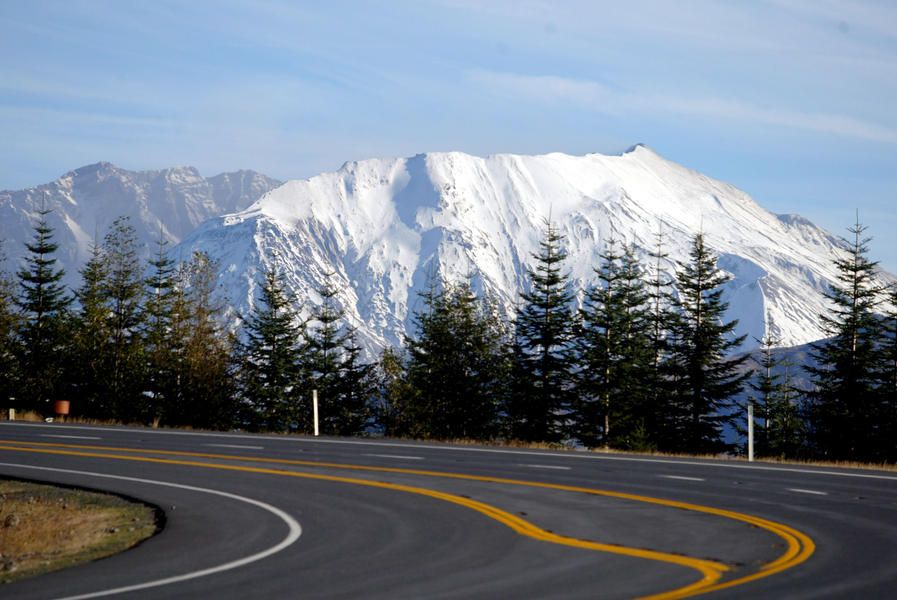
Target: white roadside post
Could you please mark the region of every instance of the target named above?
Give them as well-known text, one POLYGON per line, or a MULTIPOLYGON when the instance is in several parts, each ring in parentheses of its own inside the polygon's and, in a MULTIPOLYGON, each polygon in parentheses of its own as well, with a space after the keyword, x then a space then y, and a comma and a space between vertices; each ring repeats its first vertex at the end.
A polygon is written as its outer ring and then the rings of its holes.
POLYGON ((312 394, 313 400, 313 410, 314 432, 314 436, 319 436, 319 427, 318 404, 318 394, 316 389, 314 389, 312 394))
POLYGON ((753 403, 748 403, 748 458, 749 462, 754 461, 754 416, 753 403))

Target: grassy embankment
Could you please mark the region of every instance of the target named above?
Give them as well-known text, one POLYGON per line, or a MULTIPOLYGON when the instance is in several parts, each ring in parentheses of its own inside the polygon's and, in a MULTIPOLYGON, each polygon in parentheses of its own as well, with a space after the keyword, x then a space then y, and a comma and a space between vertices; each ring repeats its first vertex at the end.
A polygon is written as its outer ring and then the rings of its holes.
POLYGON ((132 547, 155 533, 158 528, 157 514, 154 508, 113 495, 14 480, 0 480, 0 583, 6 583, 106 557, 132 547))

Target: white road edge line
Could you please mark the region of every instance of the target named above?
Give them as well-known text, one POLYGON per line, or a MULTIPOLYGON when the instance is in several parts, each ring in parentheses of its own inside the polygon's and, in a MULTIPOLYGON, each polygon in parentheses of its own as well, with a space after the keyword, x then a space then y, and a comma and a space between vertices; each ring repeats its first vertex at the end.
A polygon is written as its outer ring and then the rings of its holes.
POLYGON ((571 467, 567 466, 550 465, 532 464, 521 464, 518 466, 537 469, 565 470, 571 470, 571 467))
POLYGON ((94 440, 101 440, 101 437, 93 436, 64 435, 44 434, 40 434, 40 437, 52 438, 71 439, 94 440))
POLYGON ((216 495, 253 505, 273 514, 285 522, 289 530, 287 536, 277 544, 257 553, 236 560, 212 567, 183 574, 147 582, 105 590, 61 598, 58 600, 81 600, 106 596, 153 588, 198 578, 238 568, 264 559, 281 551, 294 543, 302 535, 302 528, 296 520, 284 511, 269 504, 253 499, 222 491, 175 483, 92 472, 45 467, 11 463, 0 463, 1 466, 72 474, 129 481, 176 488, 216 495))
POLYGON ((659 477, 670 479, 688 481, 696 481, 701 482, 706 480, 704 478, 684 476, 670 475, 659 475, 659 477))
POLYGON ((812 490, 799 488, 787 488, 787 491, 806 494, 818 495, 822 495, 824 496, 829 494, 823 491, 812 490))
MULTIPOLYGON (((568 459, 651 463, 656 464, 684 465, 708 468, 721 468, 846 477, 897 481, 897 475, 886 475, 770 466, 698 462, 686 459, 661 459, 589 454, 568 454, 499 449, 450 446, 437 446, 425 444, 409 444, 352 440, 339 440, 299 437, 275 436, 261 436, 266 441, 292 442, 296 443, 349 445, 478 453, 510 454, 568 459)), ((12 422, 0 420, 0 426, 87 430, 120 433, 189 436, 260 440, 259 435, 224 433, 176 431, 100 427, 88 426, 12 422)))
POLYGON ((379 454, 364 454, 364 456, 382 458, 404 460, 425 460, 424 457, 403 455, 379 454))
POLYGON ((204 446, 237 449, 263 450, 265 446, 251 445, 222 444, 204 444, 204 446))

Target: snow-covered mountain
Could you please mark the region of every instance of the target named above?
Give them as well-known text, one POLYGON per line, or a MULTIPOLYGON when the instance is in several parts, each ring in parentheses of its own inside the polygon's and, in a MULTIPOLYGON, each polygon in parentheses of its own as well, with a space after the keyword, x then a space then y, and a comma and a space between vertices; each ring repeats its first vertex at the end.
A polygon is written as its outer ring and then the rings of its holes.
POLYGON ((0 192, 0 239, 4 240, 3 249, 7 256, 6 269, 14 270, 25 251, 24 242, 32 240, 34 219, 42 205, 53 211, 47 218, 55 230, 55 241, 60 245, 57 257, 66 271, 66 282, 76 286, 79 280, 79 270, 87 260, 90 246, 96 237, 101 240, 113 220, 120 216, 129 216, 145 252, 153 250, 160 234, 173 245, 179 242, 202 222, 212 217, 244 209, 281 183, 254 171, 238 171, 204 179, 195 168, 185 167, 148 171, 127 171, 105 161, 69 172, 53 182, 24 190, 0 192))
POLYGON ((489 291, 510 314, 527 280, 526 273, 549 217, 566 237, 567 268, 578 288, 591 281, 603 243, 612 238, 634 243, 645 254, 655 246, 655 234, 662 225, 670 260, 665 266, 672 272, 676 261, 685 261, 693 234, 703 229, 708 245, 720 256, 720 266, 734 277, 727 287, 730 316, 740 319, 739 332, 758 338, 769 332, 780 337, 784 345, 798 345, 821 337, 817 315, 825 309, 824 288, 835 276, 832 260, 840 252, 836 238, 797 215, 778 216, 763 209, 744 192, 669 161, 640 144, 620 156, 551 154, 539 156, 497 155, 484 158, 458 153, 429 153, 408 158, 367 160, 348 163, 336 172, 284 183, 244 210, 206 221, 180 244, 182 255, 201 248, 220 260, 220 278, 238 312, 247 314, 264 267, 276 265, 304 307, 320 300, 316 292, 327 279, 341 287, 343 307, 369 349, 400 342, 419 303, 418 294, 436 274, 455 281, 472 278, 475 288, 489 291))

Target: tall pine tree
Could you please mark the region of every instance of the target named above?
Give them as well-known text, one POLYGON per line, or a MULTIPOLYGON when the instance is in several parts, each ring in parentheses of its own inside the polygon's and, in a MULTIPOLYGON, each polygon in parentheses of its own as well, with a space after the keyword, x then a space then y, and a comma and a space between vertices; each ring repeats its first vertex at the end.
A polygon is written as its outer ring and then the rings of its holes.
MULTIPOLYGON (((367 421, 367 399, 349 389, 344 367, 348 356, 348 345, 354 345, 353 332, 344 328, 344 312, 337 303, 337 288, 328 282, 318 290, 322 302, 314 308, 306 333, 307 342, 306 357, 310 388, 317 390, 319 402, 319 417, 321 430, 326 434, 341 435, 361 432, 367 421)), ((333 277, 333 273, 328 273, 327 278, 333 277)), ((352 361, 358 359, 357 354, 352 361)))
POLYGON ((163 423, 168 424, 170 415, 176 411, 177 397, 176 375, 177 363, 181 350, 181 340, 176 334, 178 330, 176 310, 179 294, 177 287, 177 268, 167 251, 167 243, 160 230, 156 243, 156 251, 149 262, 149 273, 144 282, 144 313, 142 321, 142 334, 145 362, 145 390, 148 403, 148 415, 155 424, 163 423))
POLYGON ((233 379, 233 365, 231 361, 234 339, 220 327, 224 306, 217 294, 216 277, 217 265, 205 252, 195 252, 190 261, 181 267, 179 275, 181 289, 175 303, 175 335, 179 336, 181 349, 175 374, 178 389, 176 395, 177 401, 173 415, 175 423, 204 428, 229 428, 238 416, 233 379))
POLYGON ((412 391, 407 377, 405 359, 400 350, 388 346, 382 352, 375 366, 374 373, 375 387, 375 403, 373 409, 373 415, 376 424, 385 436, 398 437, 411 435, 412 425, 409 418, 409 407, 411 403, 412 391))
POLYGON ((65 379, 65 355, 67 348, 68 309, 72 301, 61 282, 65 270, 56 267, 55 253, 59 247, 53 240, 53 228, 49 225, 47 217, 52 211, 44 208, 38 211, 32 242, 26 244, 25 264, 18 272, 19 296, 17 300, 23 319, 20 331, 21 349, 19 360, 22 376, 19 406, 47 414, 52 410, 50 400, 63 398, 68 391, 65 379))
POLYGON ((109 387, 107 378, 110 359, 109 309, 107 305, 106 285, 108 277, 108 262, 101 246, 95 242, 91 245, 91 256, 81 272, 82 283, 75 293, 78 305, 73 321, 72 334, 72 354, 71 358, 73 395, 72 412, 93 418, 110 419, 116 416, 112 402, 114 398, 109 387))
POLYGON ((644 381, 645 392, 644 405, 645 450, 673 447, 677 438, 675 420, 676 412, 671 402, 670 382, 671 378, 671 364, 669 360, 669 337, 675 317, 672 311, 673 299, 673 280, 663 267, 669 257, 664 247, 663 223, 655 234, 656 246, 649 254, 651 261, 651 271, 648 286, 647 334, 649 339, 650 356, 647 374, 644 381))
POLYGON ((680 442, 673 441, 670 449, 690 452, 713 453, 725 449, 722 439, 722 426, 733 418, 734 396, 740 392, 749 372, 739 373, 739 369, 748 356, 734 357, 729 356, 744 342, 745 336, 733 336, 738 321, 723 322, 723 317, 729 305, 722 298, 722 285, 729 279, 717 266, 717 258, 706 246, 703 233, 698 233, 692 241, 689 261, 681 265, 677 277, 678 296, 674 302, 677 314, 672 330, 670 351, 672 363, 676 373, 674 394, 679 411, 677 428, 681 435, 680 442))
POLYGON ((145 404, 144 388, 145 364, 142 330, 143 310, 141 303, 144 296, 142 266, 138 253, 139 249, 135 230, 127 217, 118 217, 112 224, 104 239, 103 250, 107 271, 107 275, 103 286, 108 308, 108 352, 109 360, 105 375, 109 397, 115 406, 115 417, 128 422, 145 420, 152 412, 145 404))
POLYGON ((567 255, 562 246, 564 239, 552 222, 547 221, 544 238, 540 241, 540 251, 532 257, 536 259, 536 268, 527 270, 531 285, 529 290, 522 295, 523 303, 516 320, 515 355, 520 363, 514 369, 518 376, 509 410, 512 437, 528 441, 558 441, 568 434, 571 405, 573 311, 569 277, 562 269, 567 255))
POLYGON ((882 451, 880 456, 890 462, 897 461, 897 284, 892 284, 887 294, 888 306, 883 319, 883 335, 880 345, 879 356, 880 370, 879 407, 882 429, 882 451))
POLYGON ((507 358, 507 337, 488 303, 477 298, 469 284, 452 285, 442 282, 440 286, 433 285, 422 296, 426 307, 415 315, 417 335, 406 340, 409 356, 407 376, 410 390, 404 406, 403 420, 410 425, 409 433, 415 437, 485 439, 495 436, 498 431, 502 391, 506 388, 507 358))
POLYGON ((847 255, 836 260, 837 281, 826 293, 831 309, 820 317, 827 338, 814 345, 811 355, 816 363, 807 368, 815 388, 810 394, 809 412, 811 441, 817 456, 832 459, 863 460, 879 460, 883 459, 884 435, 877 398, 880 373, 877 348, 881 335, 881 321, 876 312, 880 305, 880 291, 874 277, 877 264, 867 258, 869 238, 865 237, 866 227, 858 222, 848 229, 852 238, 842 238, 847 255))
POLYGON ((310 419, 303 415, 309 411, 297 411, 293 405, 300 401, 303 393, 300 377, 300 363, 301 325, 290 298, 286 293, 282 275, 274 269, 267 269, 260 290, 261 294, 245 324, 245 341, 241 348, 240 383, 242 396, 248 410, 250 425, 270 430, 285 430, 296 418, 303 419, 303 425, 310 423, 310 419))
POLYGON ((757 341, 760 345, 759 350, 751 356, 756 365, 749 387, 751 391, 748 398, 754 405, 755 432, 755 455, 766 456, 784 458, 793 458, 799 453, 802 442, 802 428, 797 405, 798 392, 792 382, 794 365, 777 347, 781 341, 769 334, 757 341))
POLYGON ((601 264, 595 271, 599 283, 588 291, 580 315, 580 329, 576 343, 579 359, 576 422, 577 437, 586 444, 645 449, 646 444, 645 421, 648 409, 646 379, 650 374, 651 347, 649 333, 648 297, 634 248, 628 245, 619 254, 612 239, 601 256, 601 264))

